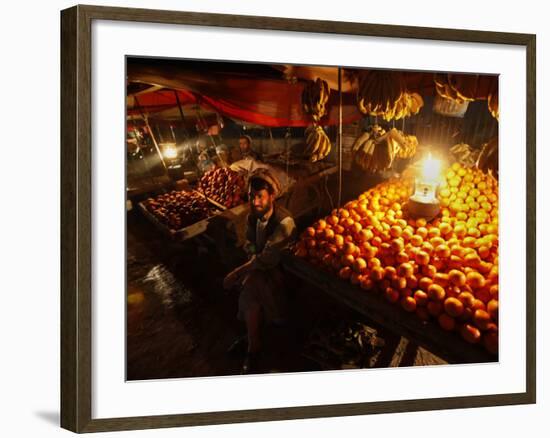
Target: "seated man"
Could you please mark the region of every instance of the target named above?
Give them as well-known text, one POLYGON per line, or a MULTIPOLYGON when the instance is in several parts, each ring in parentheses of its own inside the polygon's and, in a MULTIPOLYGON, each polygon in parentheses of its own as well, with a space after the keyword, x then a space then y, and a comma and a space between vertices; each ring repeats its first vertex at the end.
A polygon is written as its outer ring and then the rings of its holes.
POLYGON ((231 272, 223 279, 226 290, 237 286, 240 290, 238 318, 245 321, 248 336, 235 341, 234 349, 248 341, 247 354, 242 369, 243 374, 256 372, 258 356, 261 346, 260 328, 263 322, 276 324, 284 321, 285 297, 283 274, 279 266, 281 249, 294 239, 296 231, 295 223, 289 212, 281 207, 275 205, 276 192, 278 187, 276 180, 264 169, 259 169, 249 178, 249 192, 250 212, 247 219, 246 241, 245 248, 250 257, 248 261, 231 272))
POLYGON ((239 147, 241 155, 241 159, 251 158, 257 161, 261 161, 262 159, 261 154, 257 152, 252 149, 252 140, 250 136, 246 135, 241 135, 239 139, 239 147))

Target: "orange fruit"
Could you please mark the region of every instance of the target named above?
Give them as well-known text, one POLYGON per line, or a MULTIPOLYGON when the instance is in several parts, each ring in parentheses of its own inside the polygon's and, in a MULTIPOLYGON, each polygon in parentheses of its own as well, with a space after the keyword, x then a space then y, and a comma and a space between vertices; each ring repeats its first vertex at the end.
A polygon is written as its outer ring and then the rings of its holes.
POLYGON ((449 247, 445 244, 439 244, 435 249, 435 253, 437 257, 444 258, 449 258, 451 254, 451 251, 449 247))
POLYGON ((466 281, 468 285, 475 289, 481 288, 485 285, 485 281, 484 277, 480 274, 476 272, 469 272, 466 276, 466 281))
POLYGON ((353 270, 358 273, 362 273, 366 270, 367 266, 367 264, 365 260, 363 258, 359 257, 360 258, 356 258, 353 264, 353 270))
POLYGON ((460 333, 464 340, 465 340, 470 343, 474 344, 479 342, 481 337, 481 333, 480 332, 477 328, 470 324, 466 323, 467 324, 463 324, 460 328, 460 333))
POLYGON ((391 250, 395 253, 397 253, 403 251, 404 247, 404 242, 402 238, 396 238, 391 241, 390 246, 391 250))
POLYGON ((397 225, 393 225, 390 229, 390 235, 395 238, 397 238, 401 236, 402 232, 403 231, 401 227, 397 225))
POLYGON ((383 268, 379 266, 374 266, 376 267, 371 268, 371 279, 374 281, 381 281, 384 277, 385 273, 384 268, 383 268))
POLYGON ((408 262, 409 258, 408 254, 404 251, 402 251, 395 255, 396 262, 401 264, 404 263, 408 262))
POLYGON ((451 297, 446 299, 445 298, 444 306, 445 312, 452 317, 458 317, 462 314, 464 310, 464 305, 459 299, 451 297))
POLYGON ((388 278, 386 279, 391 280, 397 277, 397 271, 395 267, 391 266, 387 266, 384 268, 385 272, 385 278, 388 278))
POLYGON ((335 235, 334 231, 332 229, 326 228, 322 231, 324 231, 324 236, 323 236, 325 240, 332 241, 335 235))
POLYGON ((422 226, 418 228, 417 227, 416 234, 419 235, 422 239, 426 239, 428 235, 428 231, 426 227, 424 226, 422 226))
POLYGON ((396 276, 391 279, 391 284, 393 288, 398 290, 399 291, 405 290, 407 287, 407 282, 406 278, 396 276))
POLYGON ((361 280, 360 285, 361 288, 365 290, 369 290, 373 289, 374 285, 372 279, 365 275, 361 280))
POLYGON ((344 245, 344 238, 343 236, 339 234, 335 234, 333 240, 334 244, 338 247, 343 247, 344 245))
POLYGON ((424 291, 419 289, 415 291, 413 296, 418 306, 426 306, 428 302, 428 295, 424 291))
POLYGON ((421 245, 423 241, 422 237, 417 234, 415 234, 410 238, 410 242, 413 246, 417 247, 421 246, 421 245))
POLYGON ((344 266, 346 267, 341 268, 338 274, 340 278, 345 279, 349 279, 351 275, 352 271, 350 267, 348 266, 344 266))
POLYGON ((487 311, 491 317, 494 321, 498 321, 498 309, 499 303, 498 305, 498 300, 494 299, 491 299, 487 304, 487 311))
POLYGON ((476 326, 481 330, 485 330, 487 329, 489 324, 491 324, 491 317, 488 312, 484 311, 486 310, 476 309, 473 315, 473 321, 476 326))
POLYGON ((390 287, 387 287, 385 290, 384 295, 387 300, 391 303, 396 303, 399 299, 400 296, 398 292, 394 289, 390 287))
POLYGON ((381 267, 381 262, 377 257, 373 257, 368 260, 367 264, 370 269, 374 269, 376 267, 381 267))
POLYGON ((418 280, 416 276, 414 274, 409 277, 406 278, 407 283, 407 287, 412 289, 416 289, 418 286, 418 280))
POLYGON ((420 248, 423 251, 427 253, 431 256, 433 252, 434 249, 432 244, 429 242, 423 242, 420 248))
POLYGON ((415 312, 416 310, 417 304, 414 298, 409 296, 405 297, 403 297, 400 302, 401 306, 405 311, 410 312, 415 312))
POLYGON ((422 277, 418 282, 418 284, 419 288, 426 292, 431 284, 433 283, 432 279, 429 277, 422 277))
POLYGON ((430 262, 430 258, 429 254, 424 251, 419 251, 415 256, 416 263, 419 265, 426 265, 430 262))
POLYGON ((448 286, 449 282, 449 275, 445 273, 441 273, 439 272, 437 273, 436 273, 433 280, 434 280, 434 284, 435 283, 443 287, 444 287, 448 286))
POLYGON ((449 272, 449 279, 452 284, 458 286, 464 286, 466 283, 466 275, 462 272, 458 270, 454 269, 450 271, 449 272))
POLYGON ((466 254, 464 258, 464 262, 466 266, 477 269, 480 265, 481 264, 481 260, 477 254, 477 253, 473 252, 472 253, 466 254))
POLYGON ((360 284, 361 278, 361 274, 356 272, 352 272, 350 276, 350 280, 352 284, 356 285, 360 284))
POLYGON ((409 263, 402 263, 398 266, 397 270, 397 274, 401 277, 409 278, 410 277, 414 274, 414 270, 413 266, 409 263))
POLYGON ((343 248, 343 250, 344 254, 349 255, 353 254, 355 251, 355 245, 351 242, 345 242, 343 248))
POLYGON ((428 289, 427 293, 429 298, 434 301, 440 301, 444 300, 445 296, 445 291, 440 285, 436 284, 431 284, 428 288, 428 289))
POLYGON ((427 264, 429 265, 425 265, 421 266, 421 272, 424 276, 432 278, 434 278, 437 272, 437 268, 436 270, 435 266, 431 265, 427 264))
POLYGON ((351 268, 354 263, 355 259, 353 255, 349 254, 342 256, 341 260, 341 264, 344 266, 349 267, 351 268))
POLYGON ((475 291, 475 295, 477 299, 481 300, 484 304, 487 304, 491 299, 491 295, 488 287, 483 287, 485 288, 478 289, 475 291))

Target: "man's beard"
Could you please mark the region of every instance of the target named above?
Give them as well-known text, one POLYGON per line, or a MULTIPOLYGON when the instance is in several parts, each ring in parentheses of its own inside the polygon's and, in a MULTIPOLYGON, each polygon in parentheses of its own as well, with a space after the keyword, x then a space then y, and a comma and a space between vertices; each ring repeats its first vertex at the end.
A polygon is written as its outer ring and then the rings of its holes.
POLYGON ((260 210, 259 210, 254 206, 252 206, 252 210, 254 214, 257 218, 261 218, 270 211, 271 207, 272 209, 272 204, 270 203, 260 210))

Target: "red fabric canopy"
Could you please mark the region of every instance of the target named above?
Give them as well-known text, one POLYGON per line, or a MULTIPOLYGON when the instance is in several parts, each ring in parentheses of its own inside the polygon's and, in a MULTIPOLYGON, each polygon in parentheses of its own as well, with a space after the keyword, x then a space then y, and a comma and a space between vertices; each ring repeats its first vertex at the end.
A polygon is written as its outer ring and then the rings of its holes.
MULTIPOLYGON (((207 73, 195 70, 176 69, 173 65, 165 65, 161 66, 141 64, 134 65, 129 62, 127 72, 129 81, 143 82, 172 89, 155 90, 149 93, 143 92, 137 96, 140 107, 148 113, 158 112, 177 106, 174 90, 178 91, 179 100, 182 105, 195 104, 215 111, 224 116, 248 123, 269 127, 302 127, 311 124, 310 118, 302 112, 301 97, 303 86, 302 82, 293 83, 282 79, 265 78, 214 72, 207 73)), ((355 105, 353 93, 344 93, 343 118, 344 123, 350 123, 362 117, 355 105)), ((329 113, 321 123, 325 125, 333 125, 338 123, 338 104, 337 93, 333 91, 327 106, 329 113)), ((128 115, 139 114, 139 110, 129 96, 128 115)))
MULTIPOLYGON (((253 70, 241 72, 229 71, 219 68, 217 63, 202 62, 200 68, 190 62, 130 59, 127 66, 127 80, 155 85, 151 92, 142 91, 136 96, 142 110, 149 115, 177 107, 175 89, 181 105, 197 105, 238 121, 268 127, 303 127, 311 124, 311 118, 302 112, 301 97, 304 81, 290 81, 281 76, 254 74, 253 70), (164 87, 169 89, 158 89, 164 87)), ((424 96, 435 94, 432 72, 406 72, 405 77, 409 91, 415 91, 424 96)), ((355 91, 343 93, 343 123, 348 124, 363 117, 356 107, 355 91)), ((332 89, 327 107, 328 114, 320 123, 324 125, 334 125, 338 123, 338 92, 332 89)), ((481 75, 478 90, 481 98, 486 97, 486 91, 494 77, 481 75)), ((128 98, 128 115, 136 115, 141 112, 130 94, 128 98)), ((257 67, 262 69, 265 74, 266 65, 257 67)), ((346 89, 351 89, 347 82, 346 89)))

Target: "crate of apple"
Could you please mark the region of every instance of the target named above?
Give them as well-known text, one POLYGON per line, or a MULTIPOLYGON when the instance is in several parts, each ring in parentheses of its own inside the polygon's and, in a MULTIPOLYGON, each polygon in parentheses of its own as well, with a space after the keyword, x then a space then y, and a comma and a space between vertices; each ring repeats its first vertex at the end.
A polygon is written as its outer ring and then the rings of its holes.
POLYGON ((237 172, 229 168, 218 168, 209 171, 204 174, 199 183, 201 191, 205 196, 226 208, 232 208, 243 203, 245 196, 245 180, 243 176, 237 172))
POLYGON ((204 219, 210 216, 213 212, 212 207, 205 198, 196 192, 191 191, 171 191, 171 192, 147 199, 144 204, 147 210, 162 224, 173 230, 178 230, 204 219))

